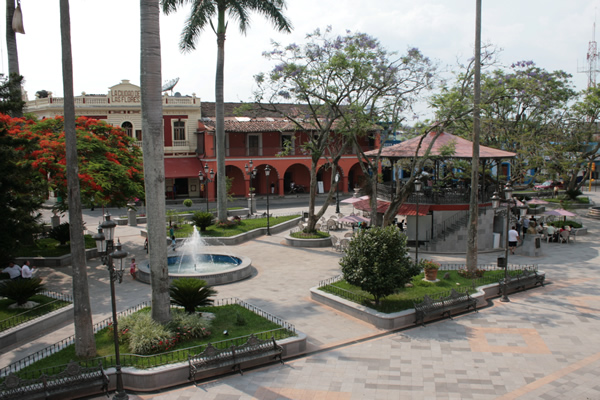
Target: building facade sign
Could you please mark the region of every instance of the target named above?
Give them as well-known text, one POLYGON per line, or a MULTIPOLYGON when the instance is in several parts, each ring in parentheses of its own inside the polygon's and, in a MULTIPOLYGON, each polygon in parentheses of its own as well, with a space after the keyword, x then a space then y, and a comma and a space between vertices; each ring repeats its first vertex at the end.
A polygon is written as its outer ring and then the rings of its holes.
POLYGON ((141 97, 140 90, 111 90, 111 97, 110 99, 111 103, 141 103, 141 97))

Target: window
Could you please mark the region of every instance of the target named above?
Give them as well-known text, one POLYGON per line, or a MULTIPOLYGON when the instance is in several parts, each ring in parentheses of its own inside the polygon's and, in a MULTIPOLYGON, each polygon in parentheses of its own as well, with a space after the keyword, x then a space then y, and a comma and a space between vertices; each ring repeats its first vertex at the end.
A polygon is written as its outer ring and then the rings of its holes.
POLYGON ((248 156, 259 156, 259 136, 255 135, 249 135, 248 138, 248 156))
POLYGON ((124 129, 124 130, 128 137, 133 137, 133 125, 129 122, 127 121, 122 123, 121 128, 124 129))
POLYGON ((294 149, 294 145, 293 136, 288 134, 282 134, 281 137, 281 151, 284 151, 289 150, 289 155, 293 155, 295 154, 294 149))
POLYGON ((135 130, 135 139, 138 141, 142 141, 142 130, 135 130))
POLYGON ((179 120, 175 121, 174 121, 173 125, 174 133, 174 140, 177 141, 184 141, 186 140, 185 129, 185 121, 179 120))

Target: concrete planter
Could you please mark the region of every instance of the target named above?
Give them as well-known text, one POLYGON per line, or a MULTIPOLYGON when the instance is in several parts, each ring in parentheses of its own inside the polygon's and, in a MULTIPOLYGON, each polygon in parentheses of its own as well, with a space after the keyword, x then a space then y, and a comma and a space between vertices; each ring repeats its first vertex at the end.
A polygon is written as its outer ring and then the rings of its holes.
MULTIPOLYGON (((320 290, 316 286, 310 289, 311 299, 369 323, 380 329, 390 330, 412 326, 415 324, 415 309, 410 309, 394 313, 383 313, 320 290)), ((477 300, 477 308, 487 305, 487 299, 498 296, 498 283, 488 284, 477 288, 477 293, 470 295, 477 300)), ((426 318, 424 322, 441 318, 437 315, 430 318, 426 318)), ((537 271, 541 276, 546 274, 541 271, 537 271)), ((515 292, 513 290, 508 293, 515 292)))
POLYGON ((73 320, 73 303, 62 308, 45 315, 24 323, 0 333, 0 351, 15 344, 29 342, 30 340, 39 336, 41 332, 47 332, 55 330, 64 324, 73 320))
POLYGON ((294 247, 320 248, 327 247, 331 247, 332 245, 330 237, 323 238, 309 239, 304 239, 294 238, 290 236, 286 236, 285 239, 287 245, 294 247))
MULTIPOLYGON (((60 267, 67 266, 71 265, 72 261, 71 254, 67 254, 60 257, 19 257, 15 258, 15 262, 21 266, 25 261, 29 260, 31 264, 37 267, 60 267)), ((96 248, 91 249, 86 249, 85 254, 87 260, 98 257, 98 253, 96 248)))

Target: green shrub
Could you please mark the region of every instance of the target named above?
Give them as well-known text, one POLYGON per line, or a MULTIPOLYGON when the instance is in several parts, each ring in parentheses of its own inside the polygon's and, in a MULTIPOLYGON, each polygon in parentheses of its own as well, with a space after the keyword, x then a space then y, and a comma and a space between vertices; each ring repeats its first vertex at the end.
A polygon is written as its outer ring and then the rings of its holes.
POLYGON ((193 205, 193 201, 190 199, 186 199, 183 201, 183 205, 184 205, 189 208, 190 207, 193 205))
POLYGON ((171 330, 178 341, 193 338, 200 338, 210 336, 210 331, 208 330, 209 324, 206 320, 202 318, 200 314, 190 314, 186 312, 173 311, 172 314, 172 318, 167 327, 171 330))
POLYGON ((398 227, 390 225, 384 228, 376 227, 366 230, 361 230, 350 242, 345 256, 341 259, 340 263, 344 279, 349 283, 359 287, 373 296, 376 305, 380 299, 394 293, 397 287, 402 287, 410 281, 412 277, 419 274, 420 270, 408 255, 406 247, 406 236, 400 234, 398 227))
POLYGON ((181 278, 173 281, 169 289, 171 299, 171 303, 181 306, 189 313, 194 313, 197 307, 212 305, 213 300, 208 297, 215 296, 218 292, 210 286, 208 286, 206 281, 195 278, 181 278))
POLYGON ((564 221, 560 220, 562 221, 555 221, 548 223, 548 224, 553 226, 557 228, 561 228, 566 226, 570 226, 573 228, 581 228, 582 224, 579 223, 571 220, 564 221))
POLYGON ((572 189, 574 190, 567 190, 565 191, 565 195, 571 200, 576 200, 576 198, 582 194, 581 190, 577 189, 572 189))
POLYGON ((196 226, 201 228, 200 229, 201 231, 205 231, 208 226, 212 225, 214 217, 214 216, 211 212, 195 211, 191 218, 191 222, 196 226))
POLYGON ((301 239, 314 239, 325 238, 330 237, 330 234, 326 232, 319 231, 311 232, 299 231, 301 232, 292 232, 290 235, 291 237, 301 239))
POLYGON ((59 225, 53 228, 49 231, 48 236, 53 239, 58 241, 61 245, 65 245, 70 239, 70 224, 67 222, 59 225))
POLYGON ((173 345, 172 340, 172 333, 164 326, 153 320, 150 313, 146 312, 138 312, 122 319, 119 323, 120 338, 126 341, 132 353, 143 355, 166 351, 173 345))
POLYGON ((244 326, 248 323, 247 322, 243 315, 238 312, 236 312, 236 320, 235 325, 238 326, 244 326))
POLYGON ((25 304, 33 296, 45 290, 45 288, 40 278, 32 278, 30 279, 15 279, 4 281, 0 283, 0 296, 5 297, 16 302, 19 306, 25 304))

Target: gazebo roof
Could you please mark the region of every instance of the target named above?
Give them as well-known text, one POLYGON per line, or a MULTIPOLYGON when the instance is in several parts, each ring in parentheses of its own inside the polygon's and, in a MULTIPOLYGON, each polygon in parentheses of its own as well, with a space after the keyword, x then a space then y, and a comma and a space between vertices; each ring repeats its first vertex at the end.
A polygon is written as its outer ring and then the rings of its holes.
MULTIPOLYGON (((448 156, 448 158, 472 158, 472 142, 446 132, 442 132, 433 144, 430 155, 433 156, 439 156, 442 149, 446 148, 449 144, 454 143, 455 151, 453 155, 448 156)), ((389 147, 385 147, 381 152, 381 157, 396 158, 408 158, 415 157, 415 153, 417 149, 421 136, 414 138, 389 147)), ((480 158, 492 159, 507 158, 513 158, 517 154, 480 145, 480 158)), ((429 145, 437 133, 432 131, 423 140, 418 156, 424 156, 429 145)), ((376 156, 379 150, 373 150, 365 153, 367 156, 376 156)))

